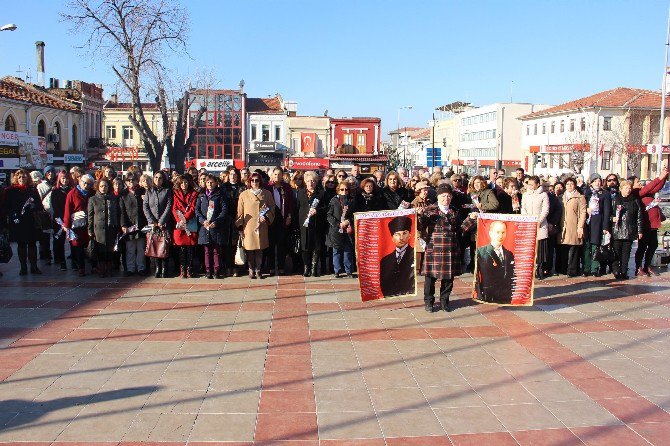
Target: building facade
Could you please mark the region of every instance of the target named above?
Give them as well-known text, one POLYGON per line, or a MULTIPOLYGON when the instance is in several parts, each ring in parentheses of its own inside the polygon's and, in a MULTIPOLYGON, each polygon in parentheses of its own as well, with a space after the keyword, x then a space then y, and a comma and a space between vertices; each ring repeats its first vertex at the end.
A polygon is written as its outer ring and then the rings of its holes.
POLYGON ((104 142, 102 136, 103 111, 105 103, 102 86, 77 80, 71 81, 64 81, 64 87, 60 87, 59 81, 55 81, 55 87, 53 78, 48 92, 56 95, 77 105, 82 114, 81 130, 77 133, 81 133, 81 139, 77 141, 73 141, 73 147, 77 147, 78 150, 85 151, 85 148, 101 148, 104 142))
POLYGON ((284 165, 290 143, 289 139, 287 111, 281 96, 277 93, 274 97, 264 98, 246 98, 247 133, 248 137, 247 150, 247 164, 251 169, 280 165, 284 165))
POLYGON ((330 118, 331 134, 329 157, 331 161, 331 167, 338 168, 349 168, 354 164, 360 165, 362 172, 367 173, 379 169, 385 169, 388 161, 387 155, 381 152, 381 118, 367 117, 355 117, 353 118, 330 118))
MULTIPOLYGON (((661 150, 659 144, 661 94, 653 91, 628 88, 615 88, 520 117, 522 127, 521 131, 522 147, 531 160, 530 170, 536 174, 555 175, 566 173, 582 173, 585 177, 596 171, 602 175, 613 172, 623 176, 637 175, 644 179, 656 177, 658 157, 661 150)), ((670 155, 670 150, 667 146, 662 149, 665 159, 670 155)), ((664 139, 667 145, 668 123, 666 118, 664 139)))

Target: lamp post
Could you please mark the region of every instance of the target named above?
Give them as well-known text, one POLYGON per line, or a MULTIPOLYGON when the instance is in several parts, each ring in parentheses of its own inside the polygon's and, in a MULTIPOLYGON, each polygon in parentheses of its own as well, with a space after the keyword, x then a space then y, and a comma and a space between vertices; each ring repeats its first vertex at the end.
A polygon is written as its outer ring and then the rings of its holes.
POLYGON ((435 127, 436 123, 434 114, 433 112, 432 118, 428 123, 428 124, 431 129, 431 164, 431 173, 435 172, 434 171, 435 165, 435 154, 436 150, 435 145, 435 127))
POLYGON ((11 23, 7 24, 6 24, 0 27, 0 31, 14 31, 18 28, 17 27, 15 24, 11 23))
MULTIPOLYGON (((397 113, 397 136, 396 153, 399 153, 400 137, 400 111, 404 109, 411 109, 414 107, 411 105, 404 105, 406 106, 399 107, 397 113)), ((405 144, 403 152, 403 167, 406 167, 406 157, 407 141, 405 141, 405 144)))

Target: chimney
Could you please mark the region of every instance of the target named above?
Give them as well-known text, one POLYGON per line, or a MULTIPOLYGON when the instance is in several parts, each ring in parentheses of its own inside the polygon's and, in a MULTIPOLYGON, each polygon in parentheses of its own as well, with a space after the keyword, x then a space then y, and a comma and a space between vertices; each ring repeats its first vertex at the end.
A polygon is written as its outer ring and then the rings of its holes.
POLYGON ((45 76, 44 49, 45 45, 44 41, 38 41, 35 43, 36 47, 37 71, 37 84, 44 88, 45 76))
POLYGON ((118 101, 118 97, 116 93, 112 94, 111 95, 109 101, 114 104, 116 104, 118 101))

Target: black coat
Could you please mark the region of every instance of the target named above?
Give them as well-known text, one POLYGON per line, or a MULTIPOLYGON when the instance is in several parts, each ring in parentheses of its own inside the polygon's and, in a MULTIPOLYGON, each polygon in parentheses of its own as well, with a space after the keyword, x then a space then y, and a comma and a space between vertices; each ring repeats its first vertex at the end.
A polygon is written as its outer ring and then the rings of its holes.
POLYGON ((603 230, 610 231, 611 224, 612 208, 611 197, 610 193, 601 189, 595 192, 588 186, 585 192, 585 199, 588 210, 591 198, 595 195, 598 200, 598 214, 587 216, 587 222, 585 225, 585 230, 584 239, 590 243, 596 245, 600 245, 602 241, 602 236, 603 230))
MULTIPOLYGON (((119 201, 121 216, 121 227, 131 227, 136 225, 139 231, 147 225, 147 220, 143 210, 143 202, 142 195, 144 191, 138 187, 134 192, 129 191, 121 196, 119 201)), ((128 236, 125 240, 135 240, 143 237, 143 233, 139 232, 128 236)))
POLYGON ((639 199, 632 194, 624 198, 619 192, 615 198, 613 205, 613 216, 616 217, 618 205, 622 207, 619 216, 619 221, 612 224, 612 240, 627 240, 632 241, 638 239, 638 234, 642 234, 642 213, 639 199))
POLYGON ((482 301, 506 304, 510 303, 514 287, 515 279, 514 266, 515 268, 514 256, 512 252, 503 247, 503 255, 504 259, 500 259, 490 244, 477 249, 476 280, 477 298, 482 301))
POLYGON ((88 222, 88 233, 92 235, 100 250, 102 245, 107 252, 111 252, 115 244, 120 228, 120 208, 118 198, 111 194, 103 194, 97 193, 89 199, 88 204, 87 216, 88 222))
POLYGON ((410 204, 414 197, 411 197, 408 190, 404 188, 398 188, 395 192, 387 187, 383 187, 381 194, 381 199, 383 210, 395 210, 399 208, 400 204, 404 201, 410 204))
POLYGON ((383 210, 382 209, 383 206, 380 199, 380 194, 374 192, 369 196, 362 191, 358 191, 354 198, 353 208, 354 208, 353 212, 363 212, 383 210))
POLYGON ((65 206, 65 202, 67 195, 71 189, 71 187, 67 187, 65 190, 59 187, 54 189, 51 193, 51 208, 53 213, 54 225, 54 229, 57 233, 61 226, 54 222, 56 218, 60 218, 61 220, 64 218, 65 206))
POLYGON ((519 201, 519 209, 515 212, 513 208, 513 197, 504 192, 503 192, 499 194, 498 193, 497 198, 499 203, 499 207, 498 209, 499 213, 508 214, 520 214, 521 210, 521 206, 522 194, 517 193, 518 203, 519 201))
POLYGON ((327 215, 329 202, 325 201, 323 191, 316 190, 312 196, 308 198, 306 189, 299 189, 297 192, 297 221, 294 222, 300 229, 301 250, 305 251, 322 250, 324 246, 328 228, 327 215), (317 213, 310 218, 308 227, 304 227, 304 223, 307 218, 308 213, 312 206, 314 199, 320 200, 315 208, 317 213))
POLYGON ((342 198, 342 203, 339 195, 332 198, 329 204, 327 215, 328 227, 329 225, 327 242, 328 246, 338 249, 342 249, 349 245, 347 245, 347 241, 352 242, 353 234, 351 236, 344 231, 339 233, 339 225, 342 220, 343 208, 343 204, 348 207, 345 217, 347 219, 353 224, 353 217, 352 208, 353 200, 348 196, 342 198))
POLYGON ((5 190, 5 196, 4 211, 8 221, 10 241, 21 243, 31 243, 37 241, 42 232, 36 229, 36 224, 34 216, 35 211, 43 210, 43 206, 38 193, 35 187, 21 188, 15 186, 11 186, 5 190), (32 198, 32 202, 27 203, 30 198, 32 198))
POLYGON ((209 199, 205 193, 199 194, 196 204, 196 216, 200 225, 198 233, 198 245, 204 245, 214 244, 222 246, 229 244, 229 240, 231 227, 230 222, 232 220, 229 214, 230 209, 228 201, 221 188, 214 189, 209 199), (211 203, 213 211, 210 221, 215 223, 215 227, 208 230, 203 226, 204 222, 208 220, 207 215, 211 203))

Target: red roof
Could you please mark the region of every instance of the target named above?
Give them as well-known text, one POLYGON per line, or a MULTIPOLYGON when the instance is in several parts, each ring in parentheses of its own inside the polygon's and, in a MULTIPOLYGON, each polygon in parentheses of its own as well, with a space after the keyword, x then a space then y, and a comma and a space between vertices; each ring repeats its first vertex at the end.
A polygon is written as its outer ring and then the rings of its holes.
POLYGON ((660 92, 655 91, 622 87, 621 87, 597 93, 593 95, 568 102, 520 117, 519 119, 529 119, 549 115, 558 114, 569 111, 592 108, 627 108, 650 109, 660 109, 662 96, 660 92))
POLYGON ((246 98, 246 111, 249 113, 284 113, 285 110, 283 109, 279 96, 264 98, 246 98))
MULTIPOLYGON (((132 109, 132 104, 124 102, 113 102, 109 101, 104 108, 107 109, 132 109)), ((148 110, 158 110, 158 105, 155 103, 142 103, 142 108, 148 110)))
POLYGON ((0 96, 12 100, 38 105, 50 108, 71 111, 79 111, 79 107, 72 103, 48 92, 44 89, 35 85, 27 83, 18 78, 10 76, 0 79, 0 96))

